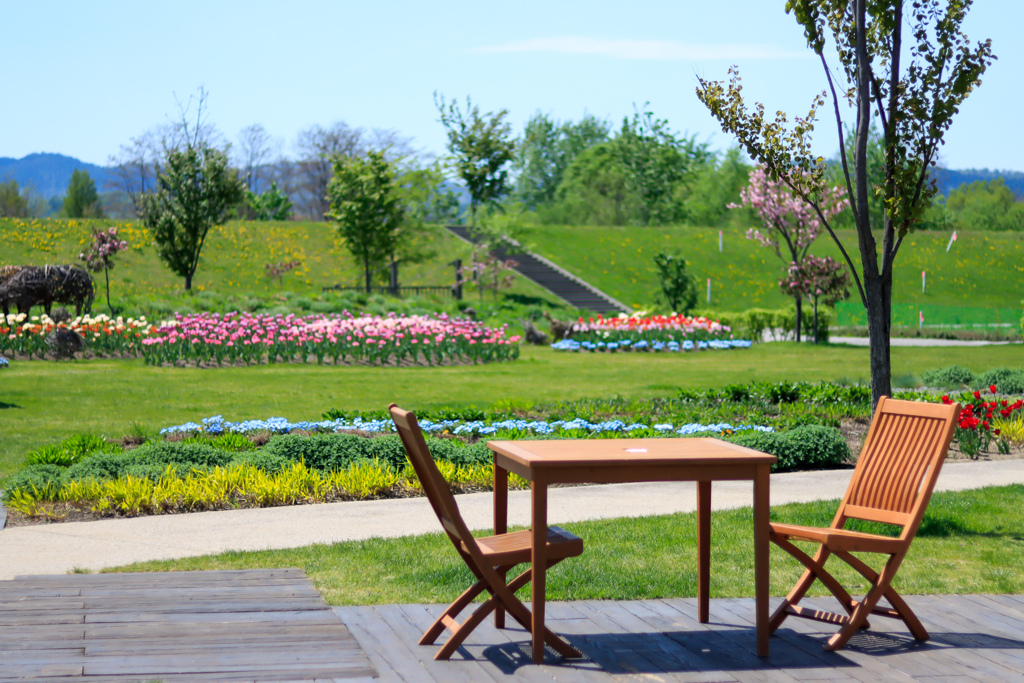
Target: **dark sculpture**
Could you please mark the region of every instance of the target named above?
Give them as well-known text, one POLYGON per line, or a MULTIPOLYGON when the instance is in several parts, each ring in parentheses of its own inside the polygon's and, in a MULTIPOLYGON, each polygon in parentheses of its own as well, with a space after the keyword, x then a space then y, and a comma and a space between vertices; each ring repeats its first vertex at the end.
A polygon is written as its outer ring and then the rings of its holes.
POLYGON ((0 304, 5 315, 9 313, 12 305, 17 306, 19 313, 28 313, 33 306, 42 305, 49 316, 53 303, 74 304, 76 309, 76 316, 89 311, 95 295, 91 276, 83 269, 70 265, 58 265, 56 266, 9 266, 4 268, 21 268, 15 274, 0 282, 0 304))

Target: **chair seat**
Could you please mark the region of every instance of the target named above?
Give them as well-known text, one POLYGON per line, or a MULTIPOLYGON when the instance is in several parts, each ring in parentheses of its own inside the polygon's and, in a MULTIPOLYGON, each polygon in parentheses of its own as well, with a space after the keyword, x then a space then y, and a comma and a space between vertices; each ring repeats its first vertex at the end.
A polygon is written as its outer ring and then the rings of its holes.
POLYGON ((771 536, 810 541, 822 544, 832 551, 885 553, 889 554, 898 552, 906 546, 906 541, 900 539, 842 529, 814 527, 773 523, 769 525, 771 536))
MULTIPOLYGON (((494 566, 511 565, 528 562, 531 558, 531 529, 515 532, 484 537, 477 537, 476 541, 482 553, 494 566)), ((547 557, 554 561, 582 555, 584 540, 557 526, 549 526, 547 532, 547 557)), ((463 542, 462 547, 464 551, 468 551, 463 542)))

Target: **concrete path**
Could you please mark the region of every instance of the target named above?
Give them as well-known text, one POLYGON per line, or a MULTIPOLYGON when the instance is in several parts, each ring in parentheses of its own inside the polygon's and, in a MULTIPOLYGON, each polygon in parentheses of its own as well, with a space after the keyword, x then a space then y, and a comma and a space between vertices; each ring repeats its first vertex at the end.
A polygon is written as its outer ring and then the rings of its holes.
MULTIPOLYGON (((906 338, 892 337, 890 341, 890 346, 975 346, 1021 344, 1021 342, 1001 341, 977 341, 919 338, 906 338)), ((869 339, 865 337, 831 337, 829 341, 834 344, 845 344, 857 346, 869 346, 869 339)))
MULTIPOLYGON (((76 568, 95 570, 140 561, 189 557, 235 550, 256 550, 298 547, 319 543, 437 532, 440 527, 424 497, 128 518, 8 528, 0 531, 0 580, 28 574, 62 574, 76 568)), ((549 521, 554 524, 596 519, 656 515, 695 510, 696 496, 694 483, 647 483, 553 488, 549 495, 549 521)), ((853 470, 775 474, 771 476, 771 504, 841 498, 853 470)), ((959 490, 1024 482, 1024 460, 950 462, 944 466, 936 490, 959 490)), ((490 492, 457 496, 460 508, 470 528, 484 530, 493 523, 490 492)), ((718 482, 713 485, 712 501, 715 510, 750 506, 753 486, 748 482, 718 482)), ((509 518, 510 524, 529 524, 529 491, 510 492, 509 518)))

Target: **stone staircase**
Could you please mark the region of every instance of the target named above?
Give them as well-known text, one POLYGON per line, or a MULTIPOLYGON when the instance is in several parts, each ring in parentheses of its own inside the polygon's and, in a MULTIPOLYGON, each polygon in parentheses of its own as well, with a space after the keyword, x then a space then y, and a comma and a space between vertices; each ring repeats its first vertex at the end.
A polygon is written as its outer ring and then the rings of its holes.
MULTIPOLYGON (((545 258, 530 252, 518 252, 510 255, 505 247, 499 247, 490 251, 496 258, 503 259, 511 258, 519 264, 515 269, 518 273, 546 289, 566 303, 577 308, 607 315, 616 315, 621 312, 631 312, 630 308, 545 258)), ((460 225, 447 225, 448 230, 465 241, 473 244, 475 240, 467 227, 460 225)))

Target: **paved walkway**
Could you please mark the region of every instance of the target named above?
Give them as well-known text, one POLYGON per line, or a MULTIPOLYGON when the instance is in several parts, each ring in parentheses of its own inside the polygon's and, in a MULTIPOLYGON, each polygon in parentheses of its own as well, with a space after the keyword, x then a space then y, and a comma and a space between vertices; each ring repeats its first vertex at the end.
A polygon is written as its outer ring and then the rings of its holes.
MULTIPOLYGON (((1021 342, 1001 341, 978 341, 920 338, 906 338, 892 337, 890 341, 890 346, 975 346, 1021 344, 1021 342)), ((845 344, 857 346, 869 346, 869 337, 831 337, 829 341, 834 344, 845 344)))
MULTIPOLYGON (((411 498, 127 518, 9 528, 0 531, 0 580, 22 575, 61 574, 76 568, 94 570, 148 560, 181 558, 237 550, 257 550, 296 547, 319 543, 437 532, 439 526, 425 498, 411 498)), ((549 491, 549 521, 554 524, 604 518, 633 517, 695 511, 696 496, 694 483, 665 482, 556 488, 549 491)), ((841 498, 853 470, 773 474, 771 482, 772 504, 841 498)), ((936 490, 959 490, 1024 482, 1024 460, 949 462, 944 466, 936 490)), ((457 496, 467 524, 473 529, 488 529, 492 522, 492 495, 488 492, 457 496)), ((750 482, 716 482, 713 487, 712 499, 715 510, 750 506, 753 488, 750 482)), ((509 524, 529 525, 529 491, 515 491, 509 497, 509 524)))

